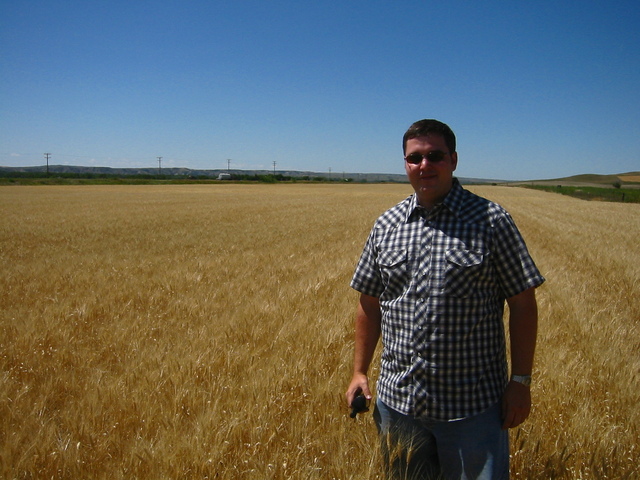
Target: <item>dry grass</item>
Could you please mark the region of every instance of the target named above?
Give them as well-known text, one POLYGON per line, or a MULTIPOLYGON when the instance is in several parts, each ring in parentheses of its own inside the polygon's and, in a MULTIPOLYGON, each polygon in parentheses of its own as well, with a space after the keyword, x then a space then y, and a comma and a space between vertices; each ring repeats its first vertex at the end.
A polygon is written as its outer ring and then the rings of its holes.
MULTIPOLYGON (((0 476, 7 478, 76 478, 375 479, 380 465, 370 415, 351 420, 342 398, 351 372, 352 324, 356 295, 347 285, 374 217, 409 193, 407 185, 218 185, 208 186, 3 187, 0 191, 0 257, 3 267, 0 277, 0 476)), ((520 478, 638 478, 639 413, 638 408, 640 289, 640 206, 591 203, 537 191, 502 187, 472 188, 506 206, 514 216, 548 282, 539 291, 541 325, 534 396, 537 402, 531 420, 513 433, 513 475, 520 478)))
POLYGON ((629 182, 640 183, 640 175, 619 175, 618 178, 623 181, 625 182, 629 182))

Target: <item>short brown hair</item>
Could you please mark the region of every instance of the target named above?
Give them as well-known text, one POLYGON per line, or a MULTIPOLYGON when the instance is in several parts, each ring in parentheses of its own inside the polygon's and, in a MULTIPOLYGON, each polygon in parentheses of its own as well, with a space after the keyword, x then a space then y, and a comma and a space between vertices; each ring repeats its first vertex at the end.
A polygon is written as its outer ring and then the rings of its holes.
POLYGON ((442 136, 446 144, 450 154, 456 152, 456 138, 454 133, 449 126, 444 123, 434 119, 424 119, 413 123, 405 133, 403 137, 403 153, 406 153, 406 144, 409 139, 427 136, 434 134, 442 136))

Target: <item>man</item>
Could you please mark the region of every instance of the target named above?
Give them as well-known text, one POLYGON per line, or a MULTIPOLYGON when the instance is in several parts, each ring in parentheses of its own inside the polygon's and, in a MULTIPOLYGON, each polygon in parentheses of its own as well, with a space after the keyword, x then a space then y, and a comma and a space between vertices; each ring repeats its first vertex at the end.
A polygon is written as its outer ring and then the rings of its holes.
POLYGON ((507 479, 509 475, 508 428, 516 427, 528 417, 531 408, 530 385, 537 330, 536 288, 544 282, 509 214, 500 206, 464 190, 453 175, 458 163, 455 135, 448 126, 436 120, 421 120, 410 126, 403 138, 406 173, 415 193, 379 217, 368 238, 350 286, 361 293, 356 315, 354 373, 345 396, 349 406, 359 394, 372 398, 367 375, 380 335, 383 347, 374 414, 386 467, 391 478, 507 479), (508 304, 512 375, 508 378, 503 314, 505 299, 508 304))

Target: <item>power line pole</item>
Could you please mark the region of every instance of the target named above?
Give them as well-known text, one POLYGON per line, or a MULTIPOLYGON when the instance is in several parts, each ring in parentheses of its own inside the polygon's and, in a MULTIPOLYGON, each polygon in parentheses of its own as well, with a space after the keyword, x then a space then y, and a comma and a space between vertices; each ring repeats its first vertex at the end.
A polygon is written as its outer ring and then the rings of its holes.
POLYGON ((231 159, 227 159, 228 168, 228 172, 230 172, 230 167, 231 159))
POLYGON ((163 157, 159 156, 158 158, 157 156, 159 167, 159 175, 163 174, 161 172, 161 162, 163 157))
POLYGON ((51 153, 44 153, 44 155, 46 158, 46 171, 47 177, 49 174, 49 159, 51 155, 51 153))
POLYGON ((273 169, 274 175, 275 177, 276 169, 276 161, 273 161, 273 169))

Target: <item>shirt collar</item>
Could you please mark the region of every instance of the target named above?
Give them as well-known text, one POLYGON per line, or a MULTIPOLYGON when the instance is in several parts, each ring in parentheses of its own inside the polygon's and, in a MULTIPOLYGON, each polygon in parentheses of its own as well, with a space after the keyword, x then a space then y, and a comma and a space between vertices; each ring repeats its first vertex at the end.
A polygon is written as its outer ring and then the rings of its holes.
POLYGON ((463 203, 464 191, 457 178, 454 176, 451 189, 447 195, 441 203, 436 205, 432 210, 428 211, 418 203, 417 194, 414 193, 410 198, 409 205, 407 211, 406 219, 407 223, 413 215, 429 216, 436 215, 445 207, 458 217, 463 203))

